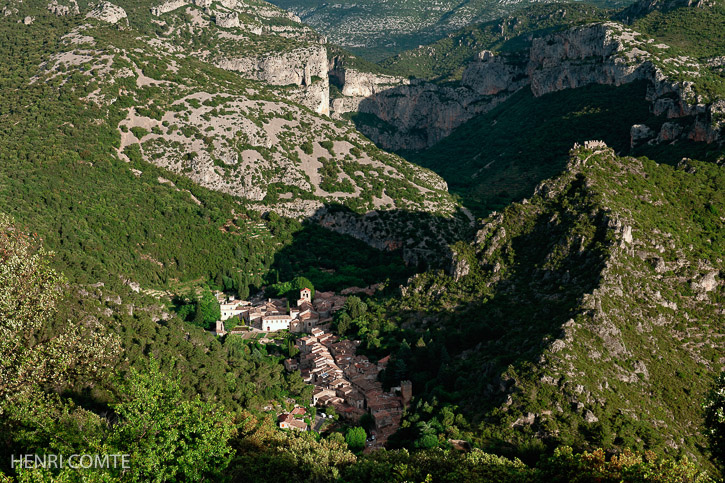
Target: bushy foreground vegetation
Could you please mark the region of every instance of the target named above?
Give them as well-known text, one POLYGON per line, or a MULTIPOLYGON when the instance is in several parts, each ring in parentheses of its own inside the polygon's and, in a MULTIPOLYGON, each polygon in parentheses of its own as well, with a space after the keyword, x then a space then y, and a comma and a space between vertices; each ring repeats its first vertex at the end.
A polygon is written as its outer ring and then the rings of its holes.
MULTIPOLYGON (((293 377, 282 377, 276 358, 269 358, 263 348, 246 345, 231 337, 220 343, 187 326, 157 323, 157 336, 137 325, 145 317, 119 321, 119 326, 92 326, 94 345, 76 336, 75 321, 85 320, 86 328, 94 304, 86 300, 72 314, 62 310, 62 317, 71 316, 58 333, 56 307, 70 301, 60 293, 62 277, 49 266, 49 255, 4 214, 0 220, 0 328, 4 336, 0 360, 4 362, 0 387, 0 458, 0 474, 8 481, 192 481, 228 479, 246 481, 492 481, 618 481, 699 482, 712 481, 686 459, 664 459, 652 453, 625 452, 609 457, 604 451, 576 452, 565 446, 530 463, 485 453, 480 450, 458 451, 445 444, 429 449, 381 451, 360 457, 351 451, 360 445, 352 430, 346 440, 338 432, 322 438, 314 433, 297 434, 278 430, 270 414, 254 409, 275 399, 283 406, 289 394, 301 401, 309 400, 309 388, 293 377), (12 454, 128 454, 130 466, 96 469, 52 468, 16 469, 8 466, 12 454), (220 377, 233 387, 214 388, 212 384, 220 377), (217 376, 208 366, 223 363, 217 376), (118 360, 119 343, 124 349, 125 360, 118 360), (17 378, 11 368, 31 377, 17 378), (135 333, 134 340, 125 340, 124 334, 135 333), (61 349, 63 358, 49 358, 61 349), (174 344, 187 355, 175 354, 174 344), (199 380, 188 379, 191 374, 202 376, 199 380)), ((338 321, 351 317, 358 324, 376 314, 367 304, 352 296, 338 321)), ((721 388, 713 390, 709 407, 715 416, 712 434, 714 443, 722 439, 721 388)))
MULTIPOLYGON (((411 454, 405 451, 378 453, 371 457, 355 457, 337 435, 319 441, 311 434, 298 435, 276 431, 269 419, 260 419, 252 413, 183 394, 180 380, 161 373, 157 359, 151 358, 141 370, 132 369, 120 380, 108 364, 96 367, 110 351, 99 346, 87 360, 70 352, 71 361, 63 362, 77 370, 93 369, 91 379, 111 373, 113 392, 103 409, 86 407, 71 398, 59 396, 51 387, 70 380, 56 370, 51 381, 48 373, 37 372, 32 380, 25 380, 17 386, 2 385, 3 469, 9 453, 57 454, 73 453, 130 455, 130 466, 90 470, 66 468, 24 469, 10 471, 19 481, 196 481, 229 477, 246 481, 273 481, 283 478, 289 481, 421 481, 431 478, 443 481, 541 481, 552 476, 585 479, 593 475, 604 477, 603 481, 616 481, 624 475, 631 481, 652 481, 653 473, 659 481, 704 481, 687 461, 666 462, 649 455, 626 454, 606 461, 602 452, 576 455, 564 448, 535 468, 528 468, 520 462, 484 454, 477 450, 465 454, 450 450, 411 454)), ((23 334, 33 337, 2 348, 3 361, 11 354, 26 354, 20 368, 47 347, 36 338, 51 320, 52 310, 59 298, 57 274, 47 266, 47 257, 3 216, 0 226, 0 248, 2 252, 2 331, 26 324, 23 334), (41 298, 46 310, 32 318, 24 311, 41 298), (30 275, 33 282, 31 291, 21 290, 30 275)), ((110 341, 114 337, 108 333, 104 338, 110 341)))

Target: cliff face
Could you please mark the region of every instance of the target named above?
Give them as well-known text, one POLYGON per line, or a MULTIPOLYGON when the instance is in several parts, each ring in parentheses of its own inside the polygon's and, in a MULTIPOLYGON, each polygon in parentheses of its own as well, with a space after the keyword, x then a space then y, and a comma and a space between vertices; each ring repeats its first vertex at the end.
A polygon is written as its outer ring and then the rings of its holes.
POLYGON ((649 84, 647 99, 652 105, 654 115, 665 115, 668 119, 692 118, 689 126, 684 128, 675 136, 672 124, 668 123, 658 132, 645 135, 646 130, 639 130, 639 142, 646 140, 654 142, 681 137, 710 143, 722 141, 722 116, 725 103, 721 100, 710 102, 695 91, 693 82, 673 80, 678 71, 686 71, 694 78, 699 77, 706 67, 701 65, 694 59, 682 56, 674 58, 661 55, 670 48, 664 44, 655 44, 638 33, 613 22, 598 25, 576 28, 544 38, 533 40, 527 72, 533 94, 539 96, 564 89, 581 87, 588 84, 622 85, 637 80, 646 80, 649 84))
POLYGON ((323 44, 309 47, 297 49, 267 56, 263 55, 250 57, 223 58, 216 61, 216 65, 221 68, 237 72, 246 77, 266 82, 273 85, 282 86, 292 85, 301 87, 291 94, 291 98, 309 107, 319 114, 329 115, 329 89, 327 51, 323 44))
POLYGON ((477 103, 481 97, 464 87, 441 87, 425 82, 417 82, 384 91, 379 94, 351 102, 346 99, 335 99, 332 108, 336 114, 352 111, 373 115, 395 129, 365 125, 357 125, 363 132, 385 148, 401 149, 422 149, 436 143, 448 135, 463 122, 477 114, 493 108, 496 104, 495 100, 485 103, 477 103))
POLYGON ((246 77, 266 82, 273 85, 290 85, 307 86, 312 85, 312 76, 327 79, 327 73, 326 50, 324 46, 304 48, 269 56, 251 57, 243 57, 235 59, 224 59, 217 62, 218 66, 227 70, 232 70, 240 73, 246 77))
POLYGON ((298 23, 300 19, 286 12, 268 7, 246 4, 237 0, 225 0, 214 4, 209 0, 169 0, 152 8, 151 13, 159 18, 158 24, 165 26, 165 14, 182 12, 192 19, 190 30, 195 34, 205 30, 215 39, 210 46, 195 46, 191 54, 220 68, 236 72, 247 78, 264 82, 271 85, 292 87, 282 93, 289 99, 300 103, 320 114, 329 115, 329 91, 327 53, 324 39, 307 27, 298 23))
POLYGON ((398 77, 367 74, 338 65, 331 75, 339 83, 343 97, 332 100, 331 111, 335 117, 350 112, 356 112, 373 115, 395 129, 382 128, 372 125, 360 125, 361 130, 385 148, 402 149, 421 149, 431 146, 447 136, 457 127, 477 114, 488 111, 504 100, 506 96, 520 87, 519 73, 516 68, 491 55, 487 55, 467 69, 461 85, 453 87, 441 86, 428 82, 417 80, 412 81, 398 77))
POLYGON ((477 57, 476 61, 467 67, 462 76, 461 84, 481 96, 489 96, 504 93, 511 93, 516 91, 527 83, 521 65, 508 62, 501 56, 495 56, 491 51, 482 51, 477 57))
POLYGON ((364 72, 351 68, 346 67, 344 59, 336 56, 330 61, 329 70, 330 80, 340 87, 342 95, 346 97, 357 98, 363 98, 371 96, 388 89, 401 85, 406 85, 410 84, 410 80, 400 77, 364 72))
POLYGON ((86 14, 86 18, 94 18, 108 23, 115 24, 120 21, 127 18, 127 15, 124 9, 109 2, 101 2, 95 6, 95 8, 86 14))
MULTIPOLYGON (((589 84, 620 85, 643 79, 650 83, 647 97, 655 114, 672 118, 692 118, 688 126, 678 136, 700 141, 719 142, 722 138, 723 101, 712 102, 696 92, 693 82, 679 79, 683 71, 696 78, 707 68, 690 57, 668 55, 669 46, 656 42, 613 21, 571 29, 540 38, 534 38, 526 55, 498 55, 485 51, 463 71, 461 82, 455 87, 438 85, 420 80, 404 86, 390 87, 377 93, 366 91, 367 99, 347 98, 335 100, 332 111, 340 114, 351 110, 374 115, 388 125, 381 128, 373 123, 361 124, 361 129, 376 142, 389 149, 423 149, 436 143, 477 114, 489 111, 519 89, 528 87, 536 97, 552 92, 581 87, 589 84)), ((672 137, 672 129, 655 134, 648 141, 672 137)), ((357 92, 352 86, 347 92, 357 92)))

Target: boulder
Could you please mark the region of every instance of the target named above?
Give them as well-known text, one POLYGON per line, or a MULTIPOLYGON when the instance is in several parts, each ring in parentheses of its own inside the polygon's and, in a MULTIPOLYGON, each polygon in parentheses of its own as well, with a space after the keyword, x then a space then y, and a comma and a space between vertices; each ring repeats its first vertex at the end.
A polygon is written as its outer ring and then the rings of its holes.
POLYGON ((227 13, 217 13, 215 18, 215 22, 217 26, 224 28, 239 28, 240 24, 237 12, 229 12, 227 13))
POLYGON ((94 18, 101 21, 113 24, 115 24, 121 20, 127 18, 127 15, 124 9, 109 2, 104 1, 96 5, 86 16, 86 18, 94 18))
POLYGON ((588 410, 586 410, 584 414, 584 418, 585 422, 590 423, 590 424, 595 423, 599 421, 597 417, 594 415, 592 411, 588 410))
POLYGON ((659 143, 672 141, 680 137, 684 129, 679 125, 675 123, 671 122, 667 122, 663 124, 657 137, 657 140, 659 143))
POLYGON ((62 4, 58 3, 58 0, 53 0, 47 5, 47 9, 52 13, 58 16, 62 16, 77 15, 80 13, 79 7, 76 0, 69 0, 67 4, 62 4))
POLYGON ((711 271, 696 281, 692 282, 691 286, 694 291, 707 293, 713 290, 717 287, 718 283, 716 277, 719 272, 717 271, 711 271))
POLYGON ((643 124, 636 124, 631 127, 630 132, 630 146, 634 147, 643 143, 655 137, 655 133, 652 129, 647 126, 643 124))

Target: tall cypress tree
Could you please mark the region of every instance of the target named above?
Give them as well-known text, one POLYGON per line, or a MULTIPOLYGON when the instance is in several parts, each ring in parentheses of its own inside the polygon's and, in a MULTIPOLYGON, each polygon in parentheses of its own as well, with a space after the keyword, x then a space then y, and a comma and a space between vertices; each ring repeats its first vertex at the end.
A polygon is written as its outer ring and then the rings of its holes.
POLYGON ((195 303, 195 314, 192 323, 200 327, 206 327, 206 323, 200 300, 195 303))
POLYGON ((239 277, 238 281, 237 296, 242 300, 246 300, 249 296, 249 281, 245 273, 239 277))

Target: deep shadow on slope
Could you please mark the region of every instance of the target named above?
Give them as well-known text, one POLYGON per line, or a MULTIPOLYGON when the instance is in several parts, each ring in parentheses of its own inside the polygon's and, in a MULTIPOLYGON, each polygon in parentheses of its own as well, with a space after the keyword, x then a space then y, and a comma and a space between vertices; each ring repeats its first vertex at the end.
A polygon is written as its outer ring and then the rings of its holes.
POLYGON ((305 276, 320 290, 338 290, 350 286, 363 286, 378 283, 390 278, 392 286, 397 286, 417 270, 442 266, 449 245, 457 241, 470 239, 473 230, 466 217, 461 213, 448 217, 430 213, 397 209, 363 214, 357 213, 340 204, 328 204, 309 217, 303 225, 303 229, 295 233, 282 249, 276 252, 267 278, 272 282, 276 280, 290 280, 296 276, 305 276))
POLYGON ((594 85, 579 89, 562 91, 535 98, 528 89, 522 90, 493 111, 476 117, 462 126, 436 146, 420 153, 407 153, 406 157, 412 161, 432 169, 448 181, 450 190, 462 196, 465 204, 481 214, 502 208, 512 201, 530 196, 535 186, 542 180, 559 174, 565 168, 568 151, 574 143, 599 138, 619 152, 628 152, 630 145, 630 129, 633 124, 646 123, 656 129, 665 120, 653 118, 645 97, 647 85, 644 81, 618 87, 594 85))
MULTIPOLYGON (((490 255, 485 254, 487 248, 495 245, 496 232, 468 253, 463 249, 459 255, 471 265, 470 273, 456 281, 447 276, 429 276, 408 291, 413 297, 411 310, 406 315, 410 330, 403 334, 413 346, 403 367, 404 373, 389 377, 391 382, 404 375, 412 379, 416 397, 439 404, 457 406, 474 428, 479 428, 475 437, 487 449, 505 454, 523 456, 528 452, 524 442, 534 437, 531 428, 511 428, 517 419, 533 409, 542 398, 553 404, 563 397, 554 390, 548 395, 540 394, 536 401, 521 402, 519 392, 523 381, 532 381, 540 377, 539 359, 554 339, 561 337, 562 326, 580 311, 582 298, 600 284, 601 273, 609 253, 607 218, 585 186, 585 180, 580 177, 572 181, 561 195, 540 205, 516 205, 506 210, 502 225, 506 233, 490 255), (416 310, 427 303, 440 309, 424 314, 416 310), (413 344, 420 335, 425 343, 422 347, 413 344)), ((415 425, 398 433, 393 445, 409 444, 421 436, 415 425)), ((404 358, 405 351, 399 351, 395 358, 404 358)), ((548 390, 546 385, 538 391, 548 390)))
MULTIPOLYGON (((447 180, 450 192, 461 196, 463 203, 479 217, 503 208, 511 202, 530 196, 538 183, 562 172, 566 164, 567 154, 573 144, 595 139, 604 141, 619 153, 652 156, 660 162, 675 164, 685 156, 706 159, 713 157, 714 147, 703 143, 677 141, 676 145, 664 144, 631 148, 631 127, 635 124, 645 124, 656 132, 664 122, 688 122, 692 119, 669 120, 651 113, 649 103, 645 98, 648 86, 645 80, 621 86, 595 85, 552 93, 536 98, 526 87, 492 110, 475 117, 458 128, 449 136, 427 150, 416 152, 397 152, 409 161, 431 169, 447 180)), ((353 117, 359 129, 368 133, 372 125, 378 131, 394 133, 396 128, 372 115, 361 114, 353 117)), ((387 92, 362 101, 361 111, 380 103, 384 104, 382 97, 395 98, 395 92, 387 92)))

